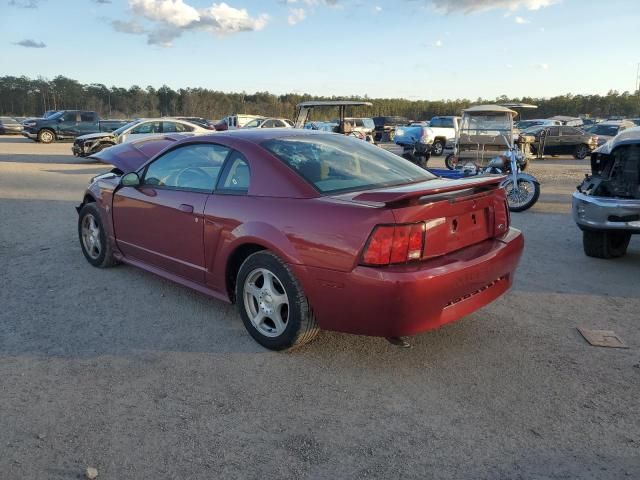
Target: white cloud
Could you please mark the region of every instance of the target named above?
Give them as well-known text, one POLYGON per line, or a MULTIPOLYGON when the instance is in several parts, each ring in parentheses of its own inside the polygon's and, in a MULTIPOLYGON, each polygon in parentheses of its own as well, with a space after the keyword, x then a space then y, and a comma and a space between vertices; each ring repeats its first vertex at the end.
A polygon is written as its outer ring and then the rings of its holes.
POLYGON ((289 12, 288 18, 287 18, 289 25, 294 25, 302 21, 306 18, 306 13, 304 9, 302 8, 292 8, 289 12))
POLYGON ((380 6, 374 6, 374 11, 375 13, 379 13, 382 12, 383 8, 380 6))
POLYGON ((540 70, 547 70, 551 67, 546 63, 541 63, 539 64, 535 64, 534 67, 540 70))
POLYGON ((200 16, 197 10, 192 6, 185 4, 183 0, 129 0, 129 5, 134 14, 142 16, 150 20, 162 22, 179 27, 183 27, 200 20, 200 16))
POLYGON ((447 13, 461 11, 466 14, 495 9, 506 9, 514 11, 523 8, 529 10, 537 10, 557 3, 561 0, 432 0, 432 2, 437 9, 447 13))
POLYGON ((113 29, 120 32, 138 34, 147 32, 147 43, 167 47, 171 47, 173 41, 187 31, 204 31, 218 35, 223 35, 247 31, 255 31, 263 29, 268 22, 268 16, 264 14, 252 17, 245 8, 235 8, 223 2, 219 3, 213 3, 210 7, 202 8, 196 8, 190 5, 183 0, 129 0, 129 6, 134 17, 142 18, 152 25, 148 28, 140 25, 135 18, 128 21, 116 20, 111 22, 113 29))
POLYGON ((520 16, 516 16, 514 20, 516 24, 526 24, 530 23, 530 21, 520 16))
POLYGON ((441 40, 436 40, 438 41, 435 41, 433 45, 434 47, 439 48, 443 46, 443 44, 441 40))

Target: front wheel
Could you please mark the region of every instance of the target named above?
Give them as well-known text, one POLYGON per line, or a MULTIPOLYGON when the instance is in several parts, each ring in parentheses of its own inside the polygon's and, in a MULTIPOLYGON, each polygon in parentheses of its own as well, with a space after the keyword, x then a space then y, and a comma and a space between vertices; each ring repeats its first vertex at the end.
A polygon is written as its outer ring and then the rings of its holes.
POLYGON ((588 149, 587 145, 581 144, 582 145, 578 145, 574 154, 575 158, 580 160, 584 159, 587 155, 588 153, 588 149))
POLYGON ((517 186, 514 186, 511 176, 503 185, 506 191, 509 210, 513 212, 519 212, 524 211, 532 207, 538 200, 540 193, 540 186, 538 182, 525 178, 517 178, 517 186))
POLYGON ((114 256, 114 248, 106 232, 98 209, 95 203, 91 202, 84 205, 79 212, 78 223, 78 234, 83 254, 89 263, 94 266, 103 268, 112 266, 118 263, 114 256))
POLYGON ((445 166, 450 170, 455 170, 458 164, 458 159, 453 152, 445 158, 445 166))
POLYGON ((38 134, 37 138, 39 143, 49 144, 55 141, 55 135, 53 131, 46 129, 42 129, 38 134))
POLYGON ((268 251, 260 251, 249 256, 240 267, 236 283, 236 301, 244 326, 252 337, 261 345, 272 350, 284 350, 299 346, 309 342, 316 336, 319 330, 312 312, 301 286, 289 268, 279 257, 268 251))
POLYGON ((625 255, 632 235, 628 232, 612 231, 595 231, 585 230, 583 233, 583 248, 586 255, 592 257, 597 258, 608 259, 620 257, 625 255))
POLYGON ((440 156, 443 154, 445 146, 445 142, 441 140, 437 140, 433 143, 432 150, 432 154, 436 156, 440 156))

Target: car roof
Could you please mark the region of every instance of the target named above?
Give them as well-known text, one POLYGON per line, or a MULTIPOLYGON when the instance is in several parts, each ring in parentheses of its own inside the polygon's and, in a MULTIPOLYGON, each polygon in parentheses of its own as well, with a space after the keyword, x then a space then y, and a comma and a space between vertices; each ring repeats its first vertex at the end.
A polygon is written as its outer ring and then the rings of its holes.
POLYGON ((633 122, 628 120, 612 120, 608 121, 601 122, 597 125, 612 126, 619 126, 627 124, 633 124, 633 122))
POLYGON ((496 112, 511 113, 517 116, 517 112, 513 110, 503 106, 492 104, 487 105, 477 105, 463 110, 463 112, 473 112, 471 113, 480 112, 496 112))
POLYGON ((299 103, 296 107, 303 107, 338 106, 373 106, 372 102, 362 101, 352 101, 343 100, 339 101, 308 101, 299 103))

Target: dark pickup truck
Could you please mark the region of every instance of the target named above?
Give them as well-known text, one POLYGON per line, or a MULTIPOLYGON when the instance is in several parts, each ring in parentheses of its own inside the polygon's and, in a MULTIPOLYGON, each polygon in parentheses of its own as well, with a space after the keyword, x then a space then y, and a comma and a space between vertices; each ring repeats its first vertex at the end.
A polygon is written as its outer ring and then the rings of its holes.
POLYGON ((127 123, 127 121, 121 120, 100 120, 98 114, 93 111, 71 110, 63 110, 45 118, 31 119, 23 123, 23 128, 22 135, 38 142, 45 143, 51 143, 57 140, 68 139, 73 139, 77 136, 104 131, 110 132, 127 123))

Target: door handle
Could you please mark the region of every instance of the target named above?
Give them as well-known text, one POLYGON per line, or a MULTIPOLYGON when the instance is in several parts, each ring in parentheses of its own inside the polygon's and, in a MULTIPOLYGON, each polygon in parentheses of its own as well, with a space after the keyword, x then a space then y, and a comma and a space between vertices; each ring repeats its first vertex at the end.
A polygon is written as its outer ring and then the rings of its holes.
POLYGON ((195 208, 191 205, 185 204, 180 204, 178 208, 179 208, 180 211, 187 213, 193 213, 194 209, 195 208))

